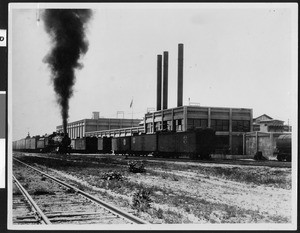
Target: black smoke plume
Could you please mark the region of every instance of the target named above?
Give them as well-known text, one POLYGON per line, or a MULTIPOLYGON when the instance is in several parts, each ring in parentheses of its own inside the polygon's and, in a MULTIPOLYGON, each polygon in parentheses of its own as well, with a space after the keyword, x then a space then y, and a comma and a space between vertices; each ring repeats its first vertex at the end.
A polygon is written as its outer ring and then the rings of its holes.
POLYGON ((51 36, 52 48, 48 55, 44 58, 44 62, 48 63, 51 70, 53 84, 55 92, 57 96, 57 101, 60 106, 63 123, 64 134, 66 133, 69 108, 69 100, 73 93, 73 86, 75 82, 75 70, 84 67, 79 61, 80 57, 86 53, 88 49, 88 42, 85 35, 87 24, 92 15, 92 11, 88 9, 46 9, 43 14, 43 18, 46 32, 51 36))

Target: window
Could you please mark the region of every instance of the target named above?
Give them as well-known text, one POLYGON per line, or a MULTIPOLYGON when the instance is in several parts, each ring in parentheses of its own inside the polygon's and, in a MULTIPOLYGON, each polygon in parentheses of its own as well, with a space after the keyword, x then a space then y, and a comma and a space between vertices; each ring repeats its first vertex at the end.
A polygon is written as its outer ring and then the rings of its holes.
POLYGON ((176 127, 176 131, 182 131, 182 119, 179 119, 175 121, 176 127))
POLYGON ((203 128, 207 128, 208 126, 208 120, 206 119, 201 119, 201 127, 203 128))
POLYGON ((206 119, 189 119, 187 120, 188 128, 188 129, 201 128, 207 128, 208 124, 208 120, 206 119))
MULTIPOLYGON (((242 120, 233 120, 232 123, 232 131, 235 132, 249 132, 250 130, 250 121, 242 120)), ((256 130, 259 131, 259 130, 260 129, 256 130)))
POLYGON ((161 122, 155 122, 155 131, 160 131, 161 129, 161 122))
POLYGON ((167 130, 170 131, 172 130, 172 121, 167 121, 167 130))
POLYGON ((146 126, 147 133, 153 133, 153 127, 152 123, 147 123, 146 126))
POLYGON ((217 131, 229 131, 229 120, 220 120, 212 119, 211 121, 211 125, 212 129, 216 130, 217 131))
POLYGON ((260 131, 260 125, 253 125, 253 131, 260 131))
POLYGON ((172 121, 163 121, 163 130, 171 131, 172 125, 172 121))

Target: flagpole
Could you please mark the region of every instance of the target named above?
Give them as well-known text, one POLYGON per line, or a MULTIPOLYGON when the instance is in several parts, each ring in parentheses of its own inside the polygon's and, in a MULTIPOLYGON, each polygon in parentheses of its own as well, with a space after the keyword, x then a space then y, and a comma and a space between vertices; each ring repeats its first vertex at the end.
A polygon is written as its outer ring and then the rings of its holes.
POLYGON ((132 126, 130 127, 133 127, 133 95, 132 98, 131 104, 132 112, 132 126))

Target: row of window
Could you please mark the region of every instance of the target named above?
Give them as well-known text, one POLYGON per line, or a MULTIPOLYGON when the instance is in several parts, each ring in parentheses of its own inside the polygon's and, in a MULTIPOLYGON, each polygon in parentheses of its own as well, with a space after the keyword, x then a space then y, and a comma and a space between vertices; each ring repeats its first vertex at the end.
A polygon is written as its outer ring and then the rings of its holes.
MULTIPOLYGON (((242 120, 232 120, 232 131, 235 132, 249 132, 250 130, 250 121, 242 120)), ((211 122, 211 128, 217 131, 229 131, 229 120, 220 120, 212 119, 211 122)), ((188 119, 187 122, 187 129, 200 128, 207 128, 208 126, 208 120, 206 119, 188 119)), ((163 122, 163 124, 160 122, 155 122, 154 126, 154 130, 157 131, 163 130, 163 129, 167 130, 171 130, 172 128, 172 121, 167 121, 163 122)), ((180 120, 177 120, 173 121, 173 129, 176 129, 176 131, 182 131, 183 129, 183 122, 180 118, 180 120)), ((147 123, 147 132, 153 132, 153 124, 151 123, 147 123)))
POLYGON ((187 127, 188 129, 195 128, 207 128, 208 126, 208 120, 206 119, 188 119, 187 122, 187 127))
POLYGON ((237 132, 246 132, 250 131, 250 121, 242 120, 232 120, 232 131, 237 132))
POLYGON ((212 118, 211 123, 211 128, 217 131, 229 131, 229 120, 213 120, 212 118))

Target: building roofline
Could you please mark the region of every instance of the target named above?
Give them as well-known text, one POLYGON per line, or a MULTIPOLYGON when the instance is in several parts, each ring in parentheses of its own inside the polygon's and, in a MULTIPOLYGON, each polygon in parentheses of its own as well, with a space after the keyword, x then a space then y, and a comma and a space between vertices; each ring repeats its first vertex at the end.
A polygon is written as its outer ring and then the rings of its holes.
POLYGON ((200 106, 186 105, 182 105, 184 106, 170 108, 166 109, 164 109, 152 112, 144 113, 147 114, 151 114, 159 112, 167 111, 170 110, 181 109, 185 107, 190 108, 199 108, 197 109, 203 108, 207 108, 222 109, 226 109, 231 110, 229 109, 238 110, 245 110, 252 111, 252 108, 245 108, 229 107, 221 107, 205 106, 200 106))
MULTIPOLYGON (((93 121, 102 120, 118 120, 116 119, 125 120, 136 120, 143 121, 143 119, 137 118, 133 119, 129 118, 101 118, 103 117, 96 119, 87 119, 87 118, 75 121, 69 122, 67 123, 69 124, 73 124, 82 123, 88 120, 95 120, 93 121)), ((57 126, 56 127, 56 128, 64 126, 62 124, 57 126)))
POLYGON ((274 119, 266 114, 263 114, 255 118, 252 119, 255 120, 263 116, 265 116, 269 118, 271 120, 272 120, 274 119))

